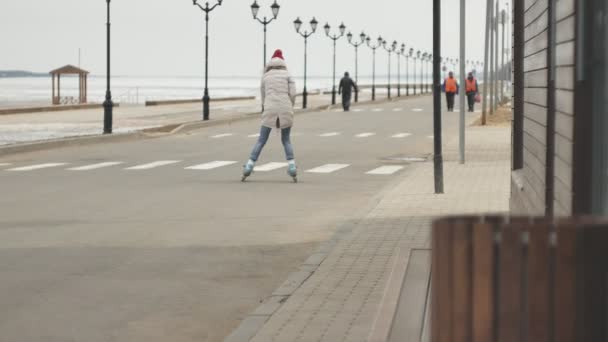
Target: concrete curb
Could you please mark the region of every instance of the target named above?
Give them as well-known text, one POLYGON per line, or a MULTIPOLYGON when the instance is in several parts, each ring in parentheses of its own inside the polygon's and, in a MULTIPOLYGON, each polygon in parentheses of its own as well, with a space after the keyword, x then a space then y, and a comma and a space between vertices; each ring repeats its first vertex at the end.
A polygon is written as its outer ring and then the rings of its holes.
MULTIPOLYGON (((260 113, 251 113, 243 114, 211 121, 199 121, 173 124, 127 133, 118 133, 107 135, 100 135, 72 137, 4 146, 0 146, 0 156, 5 156, 22 153, 34 152, 74 146, 82 146, 100 143, 108 143, 123 142, 132 140, 156 138, 170 135, 187 133, 193 131, 205 128, 228 124, 259 118, 260 113)), ((339 105, 324 105, 306 109, 299 109, 295 111, 295 115, 298 115, 339 108, 339 105)), ((364 105, 374 103, 379 104, 396 101, 397 100, 415 98, 423 95, 405 97, 388 99, 361 101, 352 106, 364 105)))

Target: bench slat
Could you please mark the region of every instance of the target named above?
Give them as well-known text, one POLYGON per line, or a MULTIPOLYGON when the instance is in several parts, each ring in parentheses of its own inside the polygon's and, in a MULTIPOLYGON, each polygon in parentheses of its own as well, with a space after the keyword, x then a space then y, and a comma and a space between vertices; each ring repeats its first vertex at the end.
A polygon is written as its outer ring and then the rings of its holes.
POLYGON ((486 223, 478 223, 474 225, 473 234, 473 292, 475 295, 473 297, 473 342, 493 342, 494 340, 494 281, 494 256, 493 225, 486 223))

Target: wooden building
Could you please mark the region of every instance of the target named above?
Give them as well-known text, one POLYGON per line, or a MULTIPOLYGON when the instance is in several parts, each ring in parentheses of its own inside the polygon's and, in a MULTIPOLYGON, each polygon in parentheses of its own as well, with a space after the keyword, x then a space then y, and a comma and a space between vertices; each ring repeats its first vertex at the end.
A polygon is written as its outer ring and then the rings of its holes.
POLYGON ((74 102, 78 104, 87 104, 88 80, 88 76, 89 72, 71 65, 67 65, 65 66, 54 70, 49 73, 52 75, 52 101, 53 105, 66 104, 74 104, 74 102), (61 75, 78 75, 79 89, 78 99, 71 97, 61 96, 61 75))

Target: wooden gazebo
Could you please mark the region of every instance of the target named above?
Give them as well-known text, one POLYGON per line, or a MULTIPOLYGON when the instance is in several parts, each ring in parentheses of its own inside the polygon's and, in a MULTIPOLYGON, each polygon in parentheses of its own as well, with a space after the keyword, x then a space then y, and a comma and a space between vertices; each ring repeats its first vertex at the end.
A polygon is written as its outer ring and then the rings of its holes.
POLYGON ((87 79, 89 72, 72 65, 67 65, 65 66, 50 72, 52 76, 52 102, 54 105, 65 104, 75 104, 73 103, 83 104, 87 104, 87 91, 88 83, 87 79), (70 97, 61 97, 61 75, 79 75, 79 94, 78 101, 70 97))

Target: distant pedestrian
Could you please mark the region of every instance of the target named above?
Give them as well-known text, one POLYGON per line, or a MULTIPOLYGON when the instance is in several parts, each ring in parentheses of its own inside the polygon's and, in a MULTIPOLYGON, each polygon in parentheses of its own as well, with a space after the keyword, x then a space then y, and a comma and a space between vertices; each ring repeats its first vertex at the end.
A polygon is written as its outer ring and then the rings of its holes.
POLYGON ((446 94, 447 103, 448 111, 453 112, 454 110, 455 97, 459 90, 459 85, 454 77, 453 72, 449 72, 448 78, 445 79, 443 87, 446 94))
POLYGON ((339 89, 338 93, 342 95, 342 102, 343 108, 346 112, 350 111, 350 107, 352 95, 352 91, 358 92, 358 88, 356 84, 350 77, 348 72, 345 72, 344 76, 340 82, 339 89))
POLYGON ((478 95, 478 89, 479 89, 477 80, 474 76, 472 72, 467 75, 468 76, 466 80, 466 93, 468 102, 469 112, 474 112, 474 108, 476 100, 476 96, 478 95))
POLYGON ((252 174, 255 165, 269 137, 272 128, 281 129, 281 139, 285 152, 288 165, 288 174, 297 182, 297 170, 294 157, 293 147, 290 140, 291 129, 294 121, 293 108, 296 97, 296 89, 295 82, 289 73, 281 50, 276 50, 272 57, 271 61, 267 64, 261 83, 261 98, 263 110, 262 117, 262 125, 259 138, 254 147, 251 153, 250 158, 244 166, 243 175, 243 181, 252 174))

